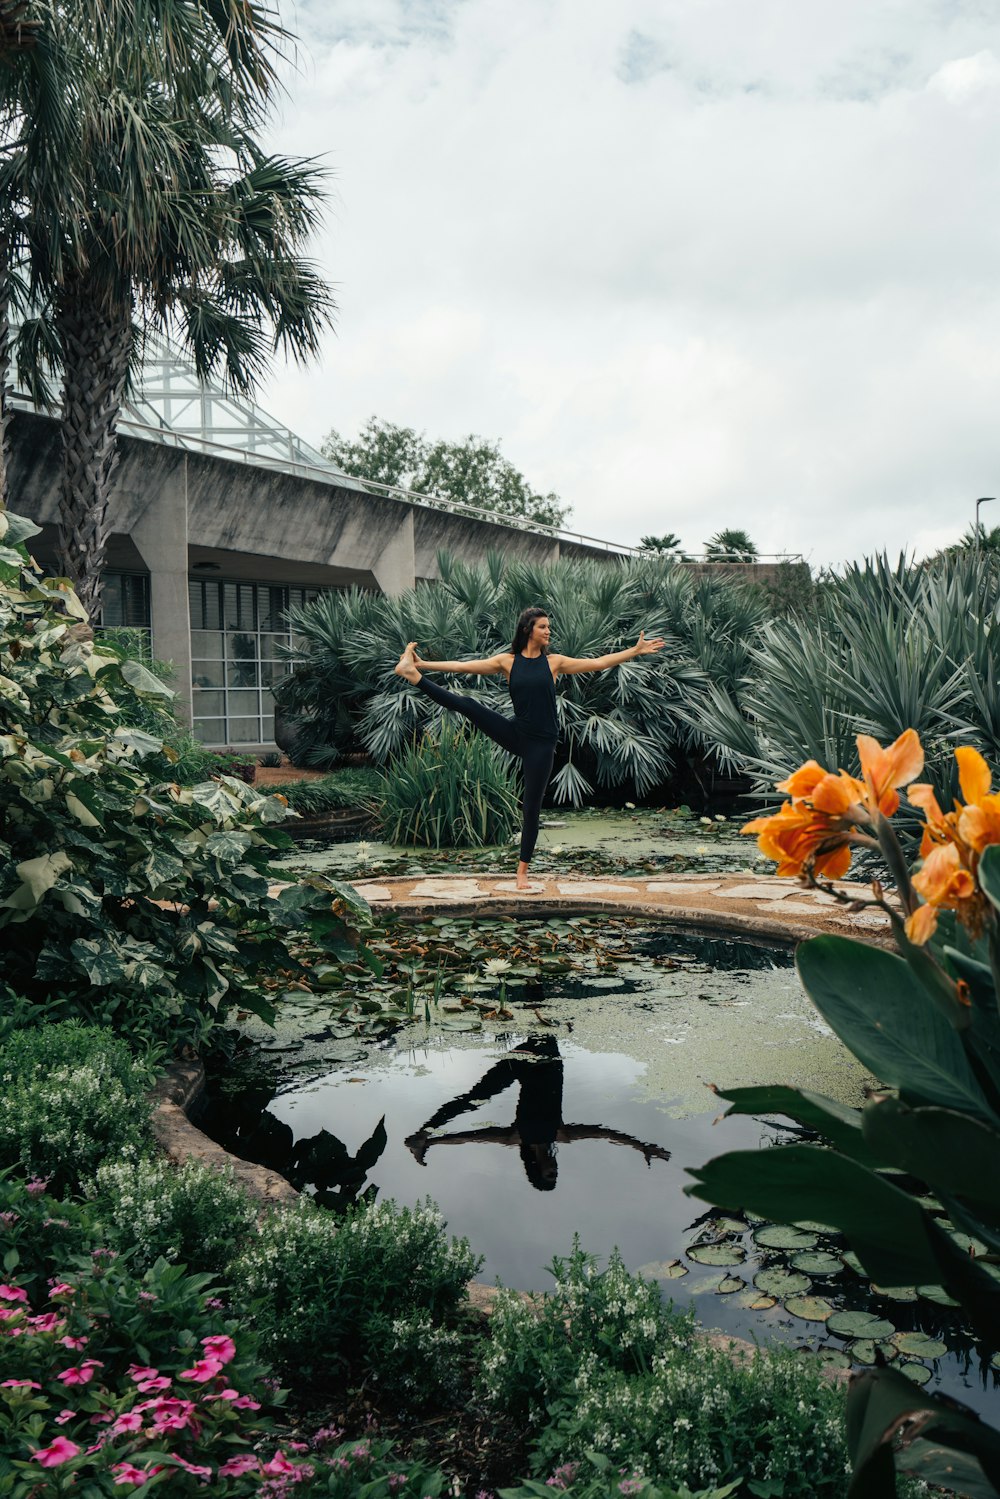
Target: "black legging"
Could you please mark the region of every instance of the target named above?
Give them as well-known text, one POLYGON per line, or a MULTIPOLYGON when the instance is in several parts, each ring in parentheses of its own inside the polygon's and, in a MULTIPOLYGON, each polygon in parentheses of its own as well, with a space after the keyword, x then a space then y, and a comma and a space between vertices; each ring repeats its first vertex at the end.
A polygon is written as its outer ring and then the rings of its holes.
POLYGON ((520 860, 525 863, 530 861, 537 840, 542 799, 551 773, 556 745, 554 740, 538 738, 523 733, 515 722, 472 699, 446 690, 422 676, 417 685, 423 692, 440 705, 465 717, 503 748, 521 759, 523 772, 522 829, 520 848, 520 860))

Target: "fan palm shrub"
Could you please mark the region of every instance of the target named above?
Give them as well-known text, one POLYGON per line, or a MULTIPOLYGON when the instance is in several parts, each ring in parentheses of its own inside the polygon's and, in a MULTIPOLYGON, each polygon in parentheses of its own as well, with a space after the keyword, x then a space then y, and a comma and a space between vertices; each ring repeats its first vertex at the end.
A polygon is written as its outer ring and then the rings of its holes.
POLYGON ((817 592, 812 614, 771 619, 748 646, 741 677, 715 678, 695 712, 685 710, 692 731, 730 767, 752 775, 761 794, 769 797, 788 764, 811 758, 826 766, 849 764, 857 732, 892 741, 909 725, 919 733, 932 774, 950 799, 957 790, 951 748, 960 740, 993 757, 1000 753, 1000 698, 997 691, 1000 644, 1000 558, 959 551, 920 567, 879 557, 847 568, 842 576, 828 579, 817 592))
MULTIPOLYGON (((491 553, 480 567, 461 564, 445 554, 439 555, 440 584, 422 584, 395 598, 357 590, 327 593, 291 613, 299 645, 292 654, 294 669, 279 691, 279 709, 295 723, 297 762, 323 767, 360 748, 385 766, 441 714, 426 697, 393 674, 393 667, 407 640, 417 640, 430 659, 482 658, 508 647, 515 620, 525 606, 541 603, 550 612, 556 649, 574 657, 596 656, 633 643, 641 630, 665 637, 666 647, 658 656, 630 661, 613 671, 560 678, 557 688, 562 734, 552 789, 557 800, 578 805, 599 786, 647 794, 665 783, 678 762, 705 752, 698 718, 713 681, 736 693, 749 667, 749 650, 768 619, 768 602, 757 592, 725 579, 697 579, 671 559, 650 554, 616 564, 572 558, 543 566, 491 553)), ((462 678, 462 691, 509 715, 509 699, 502 677, 462 678)))

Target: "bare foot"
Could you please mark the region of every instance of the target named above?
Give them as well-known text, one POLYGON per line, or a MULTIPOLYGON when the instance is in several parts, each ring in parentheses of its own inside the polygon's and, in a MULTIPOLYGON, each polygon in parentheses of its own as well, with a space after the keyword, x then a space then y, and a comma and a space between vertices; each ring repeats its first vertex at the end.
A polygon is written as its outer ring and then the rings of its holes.
POLYGON ((518 866, 515 883, 515 887, 518 891, 526 893, 532 893, 537 891, 540 887, 531 883, 528 878, 528 864, 522 861, 518 866))
POLYGON ((415 658, 416 642, 409 642, 394 669, 396 674, 415 684, 420 681, 420 673, 415 664, 415 658))

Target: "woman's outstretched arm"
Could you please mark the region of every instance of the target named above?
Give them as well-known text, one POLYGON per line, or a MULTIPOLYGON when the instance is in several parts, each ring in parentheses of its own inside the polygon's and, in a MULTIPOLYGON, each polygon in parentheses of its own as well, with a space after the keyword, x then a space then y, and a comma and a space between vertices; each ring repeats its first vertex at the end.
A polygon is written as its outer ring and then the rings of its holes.
POLYGON ((554 673, 577 674, 600 671, 617 666, 636 657, 655 653, 663 649, 665 642, 661 637, 647 641, 642 631, 636 645, 621 651, 607 654, 596 658, 574 658, 558 655, 550 657, 554 673))
POLYGON ((425 661, 418 656, 414 657, 414 664, 419 672, 434 671, 469 674, 493 675, 509 670, 509 658, 502 653, 492 657, 479 660, 459 661, 425 661))

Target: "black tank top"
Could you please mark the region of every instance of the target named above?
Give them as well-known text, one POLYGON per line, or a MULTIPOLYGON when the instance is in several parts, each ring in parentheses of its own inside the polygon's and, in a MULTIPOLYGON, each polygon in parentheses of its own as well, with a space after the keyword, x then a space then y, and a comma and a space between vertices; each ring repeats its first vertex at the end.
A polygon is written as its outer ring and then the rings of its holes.
POLYGON ((509 688, 517 726, 526 734, 539 739, 556 740, 559 734, 556 701, 555 683, 548 660, 544 654, 534 659, 519 654, 514 657, 509 679, 509 688))

